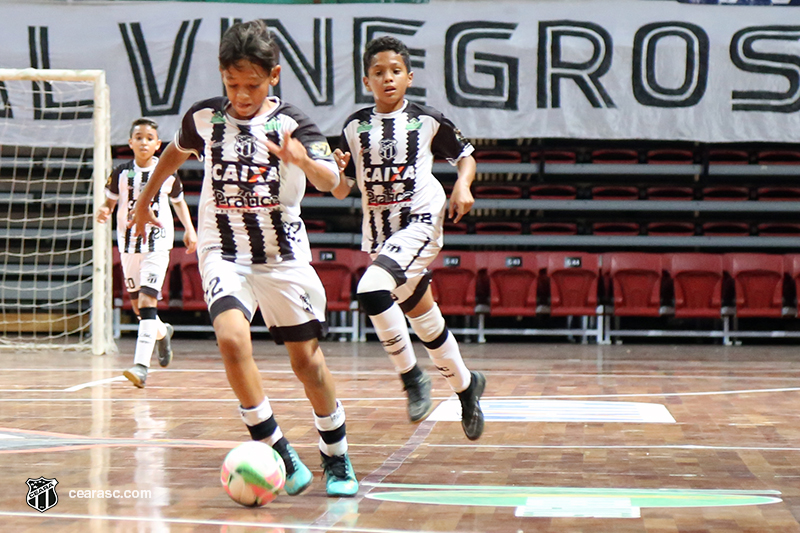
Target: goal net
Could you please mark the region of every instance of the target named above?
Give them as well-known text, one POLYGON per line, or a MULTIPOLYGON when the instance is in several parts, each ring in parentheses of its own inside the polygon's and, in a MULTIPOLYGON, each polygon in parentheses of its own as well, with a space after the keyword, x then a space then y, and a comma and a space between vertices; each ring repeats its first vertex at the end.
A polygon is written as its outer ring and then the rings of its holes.
POLYGON ((96 70, 0 69, 0 243, 0 346, 21 349, 66 349, 89 350, 98 355, 115 350, 111 324, 111 271, 110 224, 97 224, 92 213, 104 200, 103 186, 111 168, 109 95, 104 71, 96 70))

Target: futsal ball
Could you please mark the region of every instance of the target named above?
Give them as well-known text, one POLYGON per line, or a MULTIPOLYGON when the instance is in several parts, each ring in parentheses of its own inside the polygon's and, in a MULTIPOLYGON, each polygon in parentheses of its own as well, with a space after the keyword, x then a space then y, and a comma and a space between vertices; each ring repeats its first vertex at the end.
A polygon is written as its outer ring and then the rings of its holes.
POLYGON ((221 467, 221 482, 228 495, 235 501, 245 506, 256 507, 262 506, 274 500, 279 492, 284 486, 286 478, 285 466, 280 454, 267 444, 259 441, 250 441, 237 446, 228 453, 221 467))

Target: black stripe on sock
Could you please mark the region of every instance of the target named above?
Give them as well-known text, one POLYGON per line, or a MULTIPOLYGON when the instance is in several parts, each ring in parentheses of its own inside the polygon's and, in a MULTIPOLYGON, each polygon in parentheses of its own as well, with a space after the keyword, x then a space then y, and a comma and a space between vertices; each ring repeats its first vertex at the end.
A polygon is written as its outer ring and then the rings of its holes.
POLYGON ((448 337, 449 331, 446 324, 441 334, 439 334, 436 338, 429 342, 421 341, 424 346, 428 349, 432 350, 437 349, 443 345, 446 341, 448 337))
POLYGON ((278 426, 273 414, 267 419, 254 426, 247 426, 252 439, 260 441, 271 437, 274 433, 278 426))
POLYGON ((332 430, 328 431, 318 430, 320 436, 325 443, 329 445, 337 443, 343 440, 346 436, 345 422, 339 428, 332 430))

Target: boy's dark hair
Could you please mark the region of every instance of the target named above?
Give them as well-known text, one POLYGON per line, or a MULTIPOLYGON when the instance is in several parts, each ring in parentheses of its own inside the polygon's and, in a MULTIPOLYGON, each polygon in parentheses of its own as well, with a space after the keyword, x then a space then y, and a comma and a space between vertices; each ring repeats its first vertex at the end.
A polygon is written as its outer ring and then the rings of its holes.
POLYGON ((278 65, 280 52, 278 44, 273 34, 262 20, 255 20, 246 22, 234 24, 222 36, 219 49, 219 66, 224 70, 237 66, 241 61, 245 60, 262 67, 268 75, 274 67, 278 65))
POLYGON ((378 53, 386 51, 393 51, 401 56, 408 71, 410 71, 410 60, 409 51, 405 44, 397 38, 390 36, 383 36, 374 39, 367 43, 363 57, 364 74, 367 74, 372 60, 378 53))
POLYGON ((143 125, 148 126, 157 131, 158 129, 158 124, 154 120, 146 118, 139 118, 133 121, 129 133, 129 137, 133 136, 134 129, 138 126, 143 125))

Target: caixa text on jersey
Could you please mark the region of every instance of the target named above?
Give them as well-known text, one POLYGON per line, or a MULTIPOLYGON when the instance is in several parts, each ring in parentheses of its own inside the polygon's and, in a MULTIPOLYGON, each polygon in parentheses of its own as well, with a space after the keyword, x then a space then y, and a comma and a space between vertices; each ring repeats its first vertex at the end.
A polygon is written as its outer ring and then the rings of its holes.
POLYGON ((238 182, 253 182, 255 183, 264 182, 271 178, 277 180, 277 168, 266 166, 253 166, 241 165, 237 163, 218 163, 213 165, 211 175, 213 180, 217 181, 238 182))

